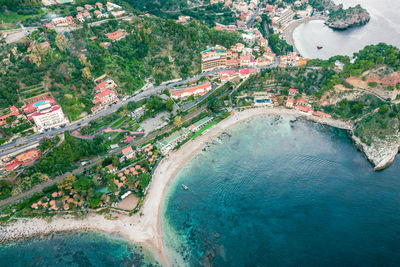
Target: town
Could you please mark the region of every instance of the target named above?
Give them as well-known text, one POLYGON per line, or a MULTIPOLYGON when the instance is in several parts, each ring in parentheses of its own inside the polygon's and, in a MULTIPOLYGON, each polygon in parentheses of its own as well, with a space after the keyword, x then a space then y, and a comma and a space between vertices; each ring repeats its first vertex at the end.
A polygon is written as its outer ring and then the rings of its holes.
MULTIPOLYGON (((96 209, 111 208, 116 211, 139 212, 155 169, 161 160, 185 143, 195 139, 212 127, 237 112, 249 109, 263 109, 292 110, 305 117, 320 119, 340 118, 333 107, 325 108, 320 104, 335 96, 314 83, 327 84, 331 87, 341 84, 350 88, 350 81, 341 75, 356 62, 356 58, 339 57, 325 63, 317 62, 301 56, 294 47, 288 35, 293 23, 327 16, 327 11, 316 10, 305 0, 288 3, 270 4, 255 0, 248 1, 212 0, 210 5, 229 10, 231 24, 225 24, 215 21, 213 27, 208 27, 187 14, 163 20, 151 14, 133 10, 126 5, 102 1, 79 5, 71 0, 42 0, 42 7, 50 16, 15 30, 3 30, 1 60, 3 76, 10 71, 17 73, 11 66, 17 60, 33 75, 16 80, 18 98, 13 105, 4 106, 0 118, 0 174, 2 185, 0 206, 5 207, 4 218, 10 218, 15 214, 52 216, 59 211, 70 212, 87 208, 96 209), (157 34, 172 34, 176 43, 166 43, 166 47, 151 39, 157 34), (206 32, 211 36, 209 40, 199 40, 193 31, 185 32, 188 27, 206 32), (174 30, 182 31, 182 38, 193 37, 183 49, 180 45, 181 37, 175 35, 174 30), (58 67, 48 71, 43 69, 47 62, 57 62, 58 67), (292 82, 297 76, 296 72, 303 74, 309 80, 292 82), (318 91, 310 93, 303 88, 306 83, 318 91), (148 56, 152 42, 160 46, 148 56), (327 71, 326 79, 316 72, 327 71), (66 57, 74 57, 70 63, 66 57)), ((399 81, 389 81, 392 88, 398 87, 399 81)), ((361 113, 364 117, 379 107, 361 113)), ((397 100, 397 94, 389 97, 397 100)))

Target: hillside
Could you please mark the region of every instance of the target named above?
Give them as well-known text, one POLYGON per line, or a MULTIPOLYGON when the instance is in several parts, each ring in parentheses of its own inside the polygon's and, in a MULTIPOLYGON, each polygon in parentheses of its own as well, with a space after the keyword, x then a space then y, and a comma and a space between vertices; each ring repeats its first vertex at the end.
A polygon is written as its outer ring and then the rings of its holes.
POLYGON ((20 105, 25 98, 34 96, 36 92, 31 92, 32 87, 38 94, 49 91, 63 107, 70 120, 77 120, 83 112, 89 113, 92 105, 93 91, 94 84, 91 78, 83 78, 83 71, 87 66, 90 71, 89 76, 94 78, 106 73, 118 83, 118 92, 123 95, 131 94, 143 86, 148 77, 153 83, 158 84, 164 81, 192 75, 200 71, 200 53, 205 47, 217 44, 229 46, 241 40, 237 33, 229 32, 218 32, 197 21, 193 21, 189 24, 184 26, 170 20, 153 17, 140 17, 134 16, 132 20, 119 22, 112 20, 97 27, 85 28, 69 33, 64 44, 57 43, 58 35, 54 31, 47 29, 41 29, 31 35, 29 39, 21 43, 1 47, 0 54, 1 65, 0 80, 0 108, 4 108, 14 104, 20 105), (110 41, 105 35, 120 29, 124 30, 128 33, 127 37, 117 42, 113 42, 107 49, 103 44, 110 41), (50 49, 42 49, 40 44, 47 41, 50 45, 50 49), (92 41, 91 37, 98 38, 92 41))

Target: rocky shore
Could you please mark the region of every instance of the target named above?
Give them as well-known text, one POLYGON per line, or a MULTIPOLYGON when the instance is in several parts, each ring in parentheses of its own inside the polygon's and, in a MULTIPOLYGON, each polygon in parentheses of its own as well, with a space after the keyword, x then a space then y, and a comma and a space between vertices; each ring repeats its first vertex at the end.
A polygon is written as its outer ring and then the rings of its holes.
POLYGON ((347 9, 343 9, 341 5, 338 10, 331 12, 328 19, 325 24, 331 28, 339 30, 344 30, 354 26, 359 26, 364 25, 369 22, 370 18, 370 14, 363 8, 359 5, 347 9))
POLYGON ((400 137, 396 136, 390 139, 386 140, 375 139, 370 146, 362 142, 359 138, 352 134, 352 139, 359 150, 360 150, 364 153, 366 157, 374 166, 374 171, 382 170, 392 165, 400 149, 400 137))

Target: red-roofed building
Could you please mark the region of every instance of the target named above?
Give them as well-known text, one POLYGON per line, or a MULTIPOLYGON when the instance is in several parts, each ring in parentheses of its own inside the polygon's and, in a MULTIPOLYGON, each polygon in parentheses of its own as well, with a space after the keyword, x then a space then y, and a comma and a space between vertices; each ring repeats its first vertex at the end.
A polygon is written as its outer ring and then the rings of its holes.
POLYGON ((110 33, 106 34, 107 38, 108 38, 112 41, 115 42, 113 41, 118 41, 126 37, 127 35, 127 33, 123 30, 117 30, 117 31, 110 33))
POLYGON ((104 81, 103 81, 94 87, 94 90, 97 92, 101 92, 107 89, 113 90, 116 86, 116 84, 112 79, 108 79, 104 81))
POLYGON ((301 106, 296 106, 296 108, 297 110, 311 115, 314 111, 313 109, 307 106, 303 106, 299 105, 301 106))
POLYGON ((286 107, 289 108, 293 108, 296 101, 294 98, 289 97, 286 101, 286 107))
POLYGON ((20 162, 23 166, 25 166, 32 163, 37 160, 40 156, 40 152, 36 149, 33 149, 22 153, 17 156, 16 155, 16 160, 20 162))
POLYGON ((10 108, 10 112, 7 114, 0 117, 0 126, 6 124, 7 122, 7 118, 11 117, 12 116, 18 116, 20 114, 18 109, 14 106, 11 106, 10 108))
POLYGON ((289 95, 293 96, 297 94, 297 89, 291 88, 289 90, 289 95))
POLYGON ((249 76, 249 75, 258 71, 257 69, 240 69, 239 72, 239 76, 242 78, 249 76))
POLYGON ((173 90, 171 90, 171 97, 174 99, 183 99, 187 98, 191 96, 196 96, 203 95, 210 91, 211 91, 212 87, 211 83, 206 83, 199 85, 183 89, 173 90))
POLYGON ((118 98, 116 92, 113 90, 107 89, 95 95, 94 101, 92 102, 96 105, 97 104, 99 104, 103 106, 112 104, 118 102, 118 98))
POLYGON ((122 150, 123 155, 127 158, 125 159, 129 159, 128 160, 133 158, 134 156, 134 152, 131 146, 129 146, 123 149, 122 150))

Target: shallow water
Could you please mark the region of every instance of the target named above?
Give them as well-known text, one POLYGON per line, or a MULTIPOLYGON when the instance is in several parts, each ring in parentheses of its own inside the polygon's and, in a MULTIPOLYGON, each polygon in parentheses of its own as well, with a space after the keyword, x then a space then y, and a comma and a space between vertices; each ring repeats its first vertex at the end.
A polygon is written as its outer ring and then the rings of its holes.
POLYGON ((275 121, 274 117, 260 117, 237 126, 228 131, 230 135, 214 141, 212 145, 192 159, 180 172, 170 188, 164 208, 163 227, 170 258, 178 262, 183 261, 192 266, 206 265, 217 266, 290 266, 294 265, 323 266, 329 265, 396 266, 400 264, 400 163, 397 159, 393 166, 381 172, 375 172, 361 153, 351 143, 345 132, 304 121, 290 123, 288 118, 275 121), (190 188, 187 192, 181 188, 182 182, 190 188))
POLYGON ((368 45, 384 42, 390 44, 400 47, 400 16, 397 14, 400 9, 400 1, 396 0, 336 0, 335 3, 343 3, 345 7, 360 4, 367 9, 371 16, 370 22, 364 26, 356 27, 343 31, 337 31, 329 28, 321 21, 313 21, 300 25, 294 32, 294 38, 295 44, 300 53, 305 57, 326 59, 332 56, 339 55, 347 55, 351 56, 356 52, 368 45), (323 49, 318 50, 316 46, 323 46, 323 49))
POLYGON ((157 264, 150 252, 139 246, 136 246, 116 235, 112 235, 89 231, 57 233, 44 237, 38 237, 20 241, 15 241, 0 245, 0 266, 86 266, 156 266, 157 264))

